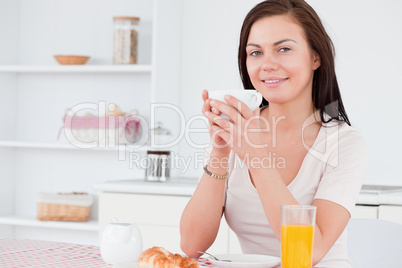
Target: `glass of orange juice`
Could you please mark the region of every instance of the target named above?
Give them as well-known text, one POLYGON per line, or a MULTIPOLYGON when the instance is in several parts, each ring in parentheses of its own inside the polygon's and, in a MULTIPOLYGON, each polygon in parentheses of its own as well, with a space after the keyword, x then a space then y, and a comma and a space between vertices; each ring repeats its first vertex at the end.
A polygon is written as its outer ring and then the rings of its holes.
POLYGON ((316 213, 316 207, 308 205, 282 205, 281 210, 281 268, 312 268, 312 253, 314 236, 314 232, 316 213))

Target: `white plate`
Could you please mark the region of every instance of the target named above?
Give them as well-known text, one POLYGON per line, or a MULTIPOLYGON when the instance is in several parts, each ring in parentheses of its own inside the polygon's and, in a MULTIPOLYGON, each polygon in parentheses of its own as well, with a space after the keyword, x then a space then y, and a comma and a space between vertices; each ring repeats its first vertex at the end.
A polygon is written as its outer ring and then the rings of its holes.
POLYGON ((209 258, 210 262, 220 267, 228 267, 259 268, 263 268, 274 267, 280 264, 281 260, 279 257, 270 256, 266 255, 248 254, 217 254, 216 257, 221 260, 231 260, 231 262, 225 262, 212 260, 212 258, 209 258))

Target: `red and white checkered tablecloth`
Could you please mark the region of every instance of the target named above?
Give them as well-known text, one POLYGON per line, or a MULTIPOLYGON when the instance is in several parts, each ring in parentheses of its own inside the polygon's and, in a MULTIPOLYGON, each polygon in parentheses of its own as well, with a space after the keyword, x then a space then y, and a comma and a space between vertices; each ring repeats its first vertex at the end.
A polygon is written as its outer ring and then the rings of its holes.
MULTIPOLYGON (((90 245, 83 245, 60 242, 20 239, 0 239, 0 268, 21 268, 32 267, 55 268, 76 268, 80 267, 91 268, 111 268, 113 265, 106 264, 101 257, 99 247, 90 245)), ((196 260, 201 267, 216 267, 206 259, 201 258, 196 260)))
POLYGON ((98 268, 106 268, 113 267, 104 262, 100 254, 99 247, 88 245, 82 245, 67 243, 35 240, 15 239, 0 239, 0 267, 15 268, 32 267, 61 268, 75 267, 98 268))

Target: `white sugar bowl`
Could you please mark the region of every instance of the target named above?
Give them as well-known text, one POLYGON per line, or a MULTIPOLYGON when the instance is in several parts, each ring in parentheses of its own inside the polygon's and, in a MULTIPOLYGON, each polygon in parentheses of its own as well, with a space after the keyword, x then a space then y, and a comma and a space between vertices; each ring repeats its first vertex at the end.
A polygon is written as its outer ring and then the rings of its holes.
POLYGON ((136 224, 132 223, 122 223, 118 222, 114 218, 111 223, 107 224, 103 231, 101 243, 100 248, 101 255, 103 259, 106 263, 114 265, 113 267, 118 267, 122 266, 127 267, 127 265, 135 265, 137 262, 140 255, 143 251, 143 247, 142 238, 140 230, 136 224))

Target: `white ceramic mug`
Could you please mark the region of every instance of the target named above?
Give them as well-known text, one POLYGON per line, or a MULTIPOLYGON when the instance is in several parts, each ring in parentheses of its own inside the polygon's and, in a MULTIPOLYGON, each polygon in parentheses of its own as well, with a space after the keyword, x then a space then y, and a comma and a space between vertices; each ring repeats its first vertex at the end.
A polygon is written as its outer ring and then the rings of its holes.
MULTIPOLYGON (((218 100, 227 104, 229 104, 225 101, 224 96, 226 95, 230 95, 236 98, 244 103, 253 111, 257 109, 261 103, 262 101, 262 97, 261 93, 260 93, 255 90, 216 90, 212 91, 208 91, 208 98, 218 100)), ((230 119, 226 115, 222 113, 220 116, 225 117, 226 119, 230 119)))

